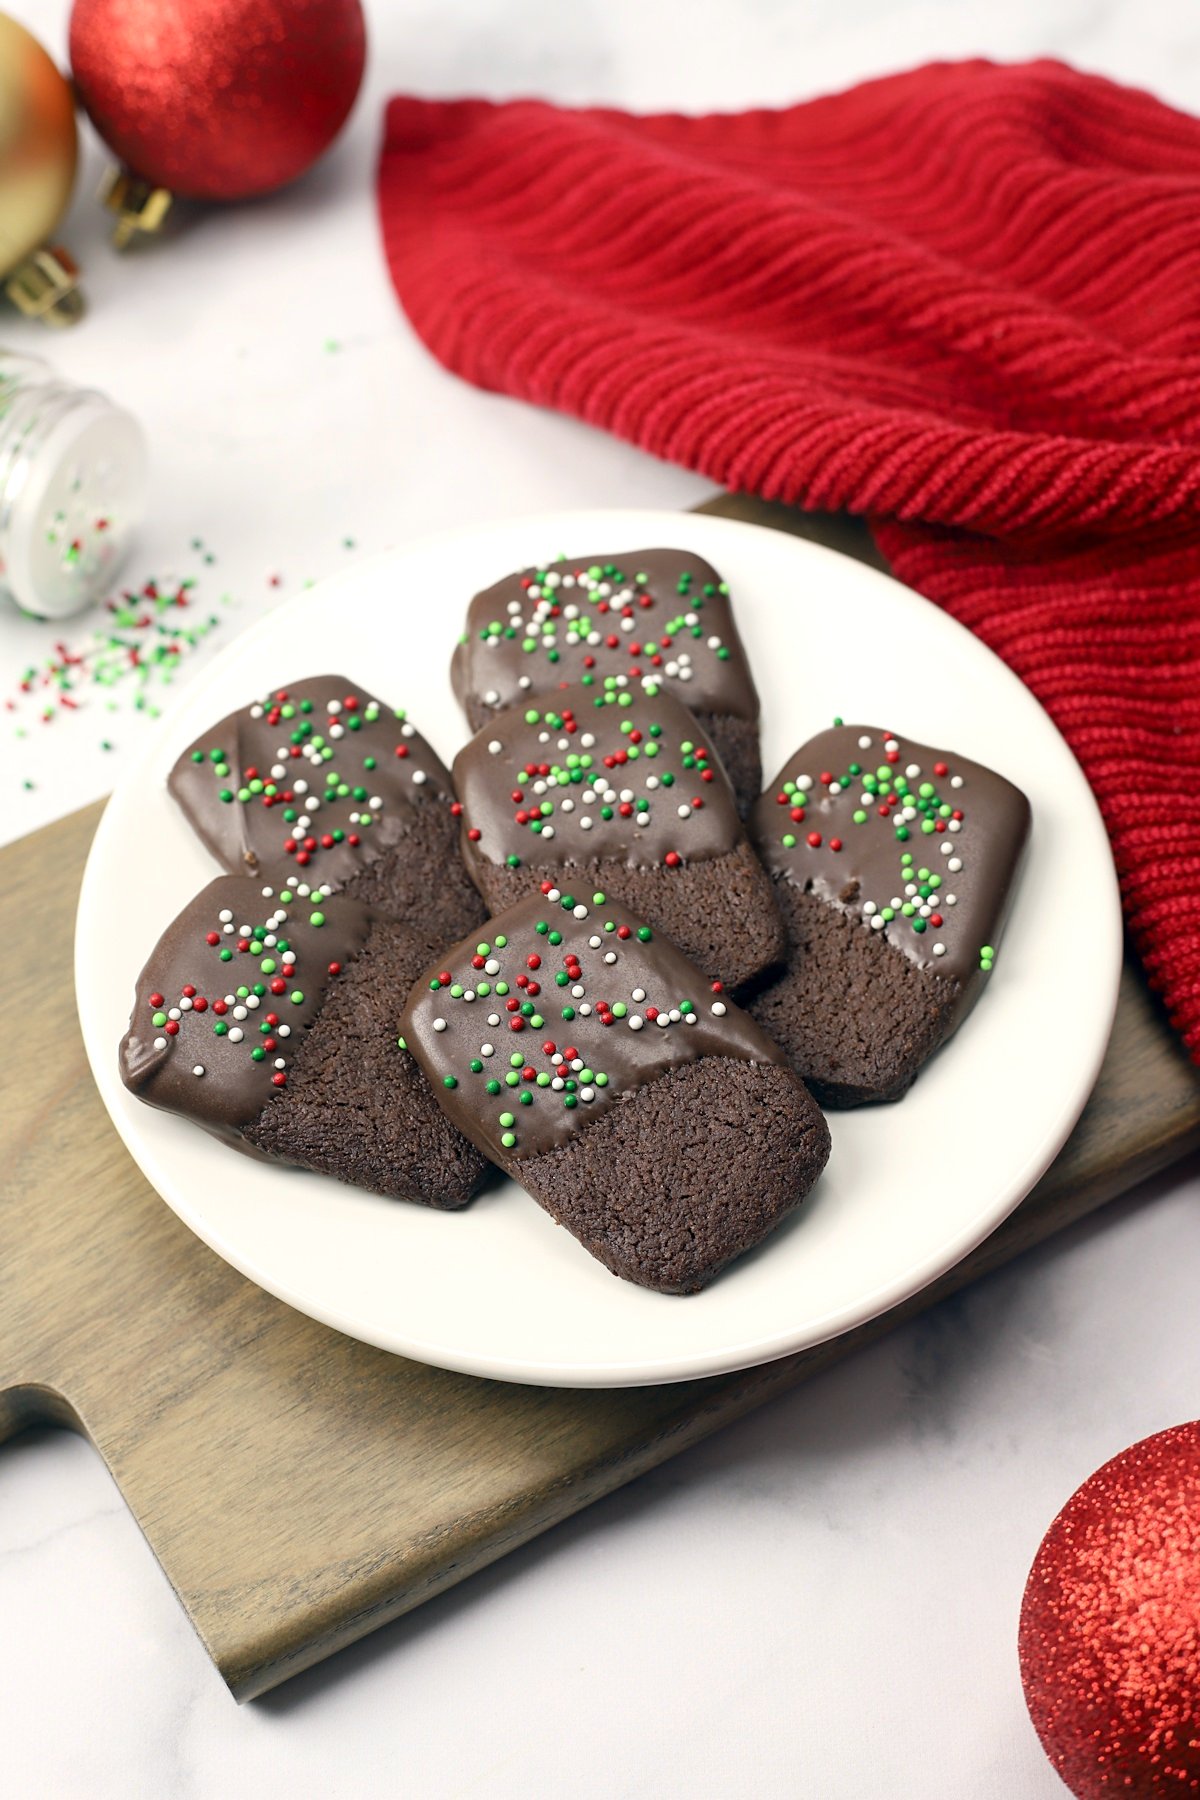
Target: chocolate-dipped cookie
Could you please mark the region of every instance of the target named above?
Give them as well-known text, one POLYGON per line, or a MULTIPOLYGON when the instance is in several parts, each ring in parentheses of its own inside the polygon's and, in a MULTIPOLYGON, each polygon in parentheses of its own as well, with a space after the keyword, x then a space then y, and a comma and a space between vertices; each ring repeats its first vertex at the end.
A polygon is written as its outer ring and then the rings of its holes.
POLYGON ((570 558, 513 573, 474 597, 451 667, 454 690, 476 731, 499 709, 573 683, 601 684, 609 676, 623 685, 664 687, 688 705, 726 768, 744 817, 762 785, 758 732, 759 700, 733 616, 728 585, 706 561, 685 549, 657 548, 570 558))
POLYGON ((437 894, 437 934, 448 939, 469 928, 484 915, 458 855, 458 808, 448 771, 402 710, 391 708, 341 675, 323 675, 280 687, 223 718, 185 751, 169 773, 168 789, 197 833, 224 869, 277 884, 302 880, 340 890, 421 931, 437 894))
POLYGON ((120 1072, 125 1085, 147 1103, 186 1116, 235 1146, 319 1172, 384 1195, 451 1209, 467 1201, 485 1174, 485 1160, 441 1111, 418 1069, 397 1044, 398 1006, 431 952, 432 943, 357 901, 301 886, 277 891, 251 878, 224 876, 206 886, 167 928, 138 979, 130 1026, 120 1046, 120 1072))
POLYGON ((785 949, 785 932, 768 877, 745 836, 730 783, 694 716, 679 701, 654 686, 618 687, 611 676, 604 685, 572 687, 496 713, 454 760, 454 783, 462 803, 462 847, 466 864, 492 912, 501 911, 542 881, 604 891, 659 927, 708 975, 734 988, 776 962, 785 949))
POLYGON ((509 1173, 615 1275, 664 1292, 691 1293, 704 1286, 726 1263, 760 1241, 808 1192, 827 1160, 830 1142, 824 1118, 778 1047, 663 935, 599 892, 550 889, 529 895, 437 960, 413 989, 402 1016, 401 1034, 457 1129, 509 1173))
POLYGON ((786 968, 746 1002, 754 1016, 789 1053, 795 1067, 825 1106, 848 1106, 900 1098, 930 1055, 961 1023, 991 970, 1031 822, 1027 798, 1002 776, 963 757, 868 726, 838 724, 803 745, 757 804, 750 819, 751 838, 773 878, 790 937, 786 968))

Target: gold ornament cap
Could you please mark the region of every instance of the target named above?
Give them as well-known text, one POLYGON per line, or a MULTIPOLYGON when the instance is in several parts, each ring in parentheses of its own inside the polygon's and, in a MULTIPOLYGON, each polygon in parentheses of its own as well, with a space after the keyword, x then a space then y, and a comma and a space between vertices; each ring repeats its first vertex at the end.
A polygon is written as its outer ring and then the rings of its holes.
POLYGON ((112 241, 117 250, 124 250, 144 235, 158 235, 174 202, 170 190, 153 184, 123 168, 113 168, 107 174, 100 190, 100 199, 118 218, 112 234, 112 241))

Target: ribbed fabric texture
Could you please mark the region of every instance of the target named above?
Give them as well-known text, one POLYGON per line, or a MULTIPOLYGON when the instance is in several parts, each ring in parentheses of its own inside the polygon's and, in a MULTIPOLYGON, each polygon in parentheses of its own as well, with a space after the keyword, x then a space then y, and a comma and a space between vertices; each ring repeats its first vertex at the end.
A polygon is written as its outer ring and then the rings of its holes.
POLYGON ((544 104, 390 102, 380 176, 380 208, 390 272, 410 320, 437 358, 470 381, 576 415, 729 487, 809 507, 866 513, 896 574, 967 624, 1019 673, 1052 715, 1086 769, 1109 827, 1132 939, 1194 1058, 1200 1047, 1200 125, 1146 96, 1047 62, 1009 68, 973 63, 929 67, 786 110, 693 118, 560 110, 544 104))

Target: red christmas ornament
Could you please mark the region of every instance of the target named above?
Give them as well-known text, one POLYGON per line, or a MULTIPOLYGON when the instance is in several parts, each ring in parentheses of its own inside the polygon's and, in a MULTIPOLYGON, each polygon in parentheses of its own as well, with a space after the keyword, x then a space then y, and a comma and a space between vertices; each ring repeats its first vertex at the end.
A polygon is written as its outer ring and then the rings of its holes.
POLYGON ((365 30, 360 0, 75 0, 70 26, 70 57, 79 96, 105 143, 134 174, 153 186, 199 200, 232 201, 270 192, 301 175, 331 143, 349 113, 360 84, 365 60, 365 30))
POLYGON ((1077 1800, 1120 1794, 1155 1800, 1200 1794, 1200 1421, 1173 1428, 1138 1443, 1102 1467, 1074 1494, 1047 1532, 1033 1565, 1024 1595, 1019 1634, 1021 1672, 1031 1717, 1050 1759, 1077 1800))

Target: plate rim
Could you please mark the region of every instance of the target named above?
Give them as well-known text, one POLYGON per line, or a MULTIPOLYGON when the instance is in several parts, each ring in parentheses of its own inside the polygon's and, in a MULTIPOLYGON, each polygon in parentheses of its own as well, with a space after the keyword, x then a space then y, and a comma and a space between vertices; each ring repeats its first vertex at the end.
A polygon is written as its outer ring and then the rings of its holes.
POLYGON ((404 1358, 470 1375, 525 1385, 588 1388, 651 1386, 738 1372, 810 1349, 873 1321, 949 1273, 1016 1210, 1054 1160, 1078 1123, 1104 1060, 1119 996, 1124 936, 1119 892, 1108 839, 1094 795, 1073 751, 1035 695, 989 646, 945 611, 889 573, 821 543, 765 525, 709 513, 653 508, 614 507, 539 511, 483 520, 411 537, 291 593, 234 636, 198 677, 206 692, 244 655, 247 644, 278 630, 282 612, 330 591, 345 589, 400 559, 517 528, 531 535, 574 532, 577 523, 595 522, 597 543, 611 527, 626 535, 629 522, 644 522, 647 536, 689 532, 765 536, 798 546, 801 557, 850 565, 874 586, 885 582, 897 604, 932 616, 950 636, 963 636, 1038 708, 1075 770, 1092 830, 1102 845, 1110 878, 1105 884, 1103 969, 1109 984, 1108 1002, 1089 1054, 1080 1054, 1071 1102, 1028 1154, 1004 1204, 985 1208, 940 1248, 934 1268, 928 1256, 806 1329, 725 1343, 705 1354, 685 1352, 674 1358, 610 1360, 586 1365, 458 1351, 397 1332, 366 1332, 335 1308, 266 1272, 188 1206, 168 1197, 147 1165, 155 1161, 108 1098, 120 1088, 113 1048, 85 1006, 87 954, 83 943, 95 890, 101 890, 105 846, 121 813, 112 803, 141 785, 160 756, 160 746, 173 729, 175 708, 157 722, 137 759, 108 798, 87 856, 77 907, 74 947, 76 1004, 88 1062, 110 1122, 149 1185, 192 1233, 237 1271, 286 1305, 345 1335, 404 1358))

